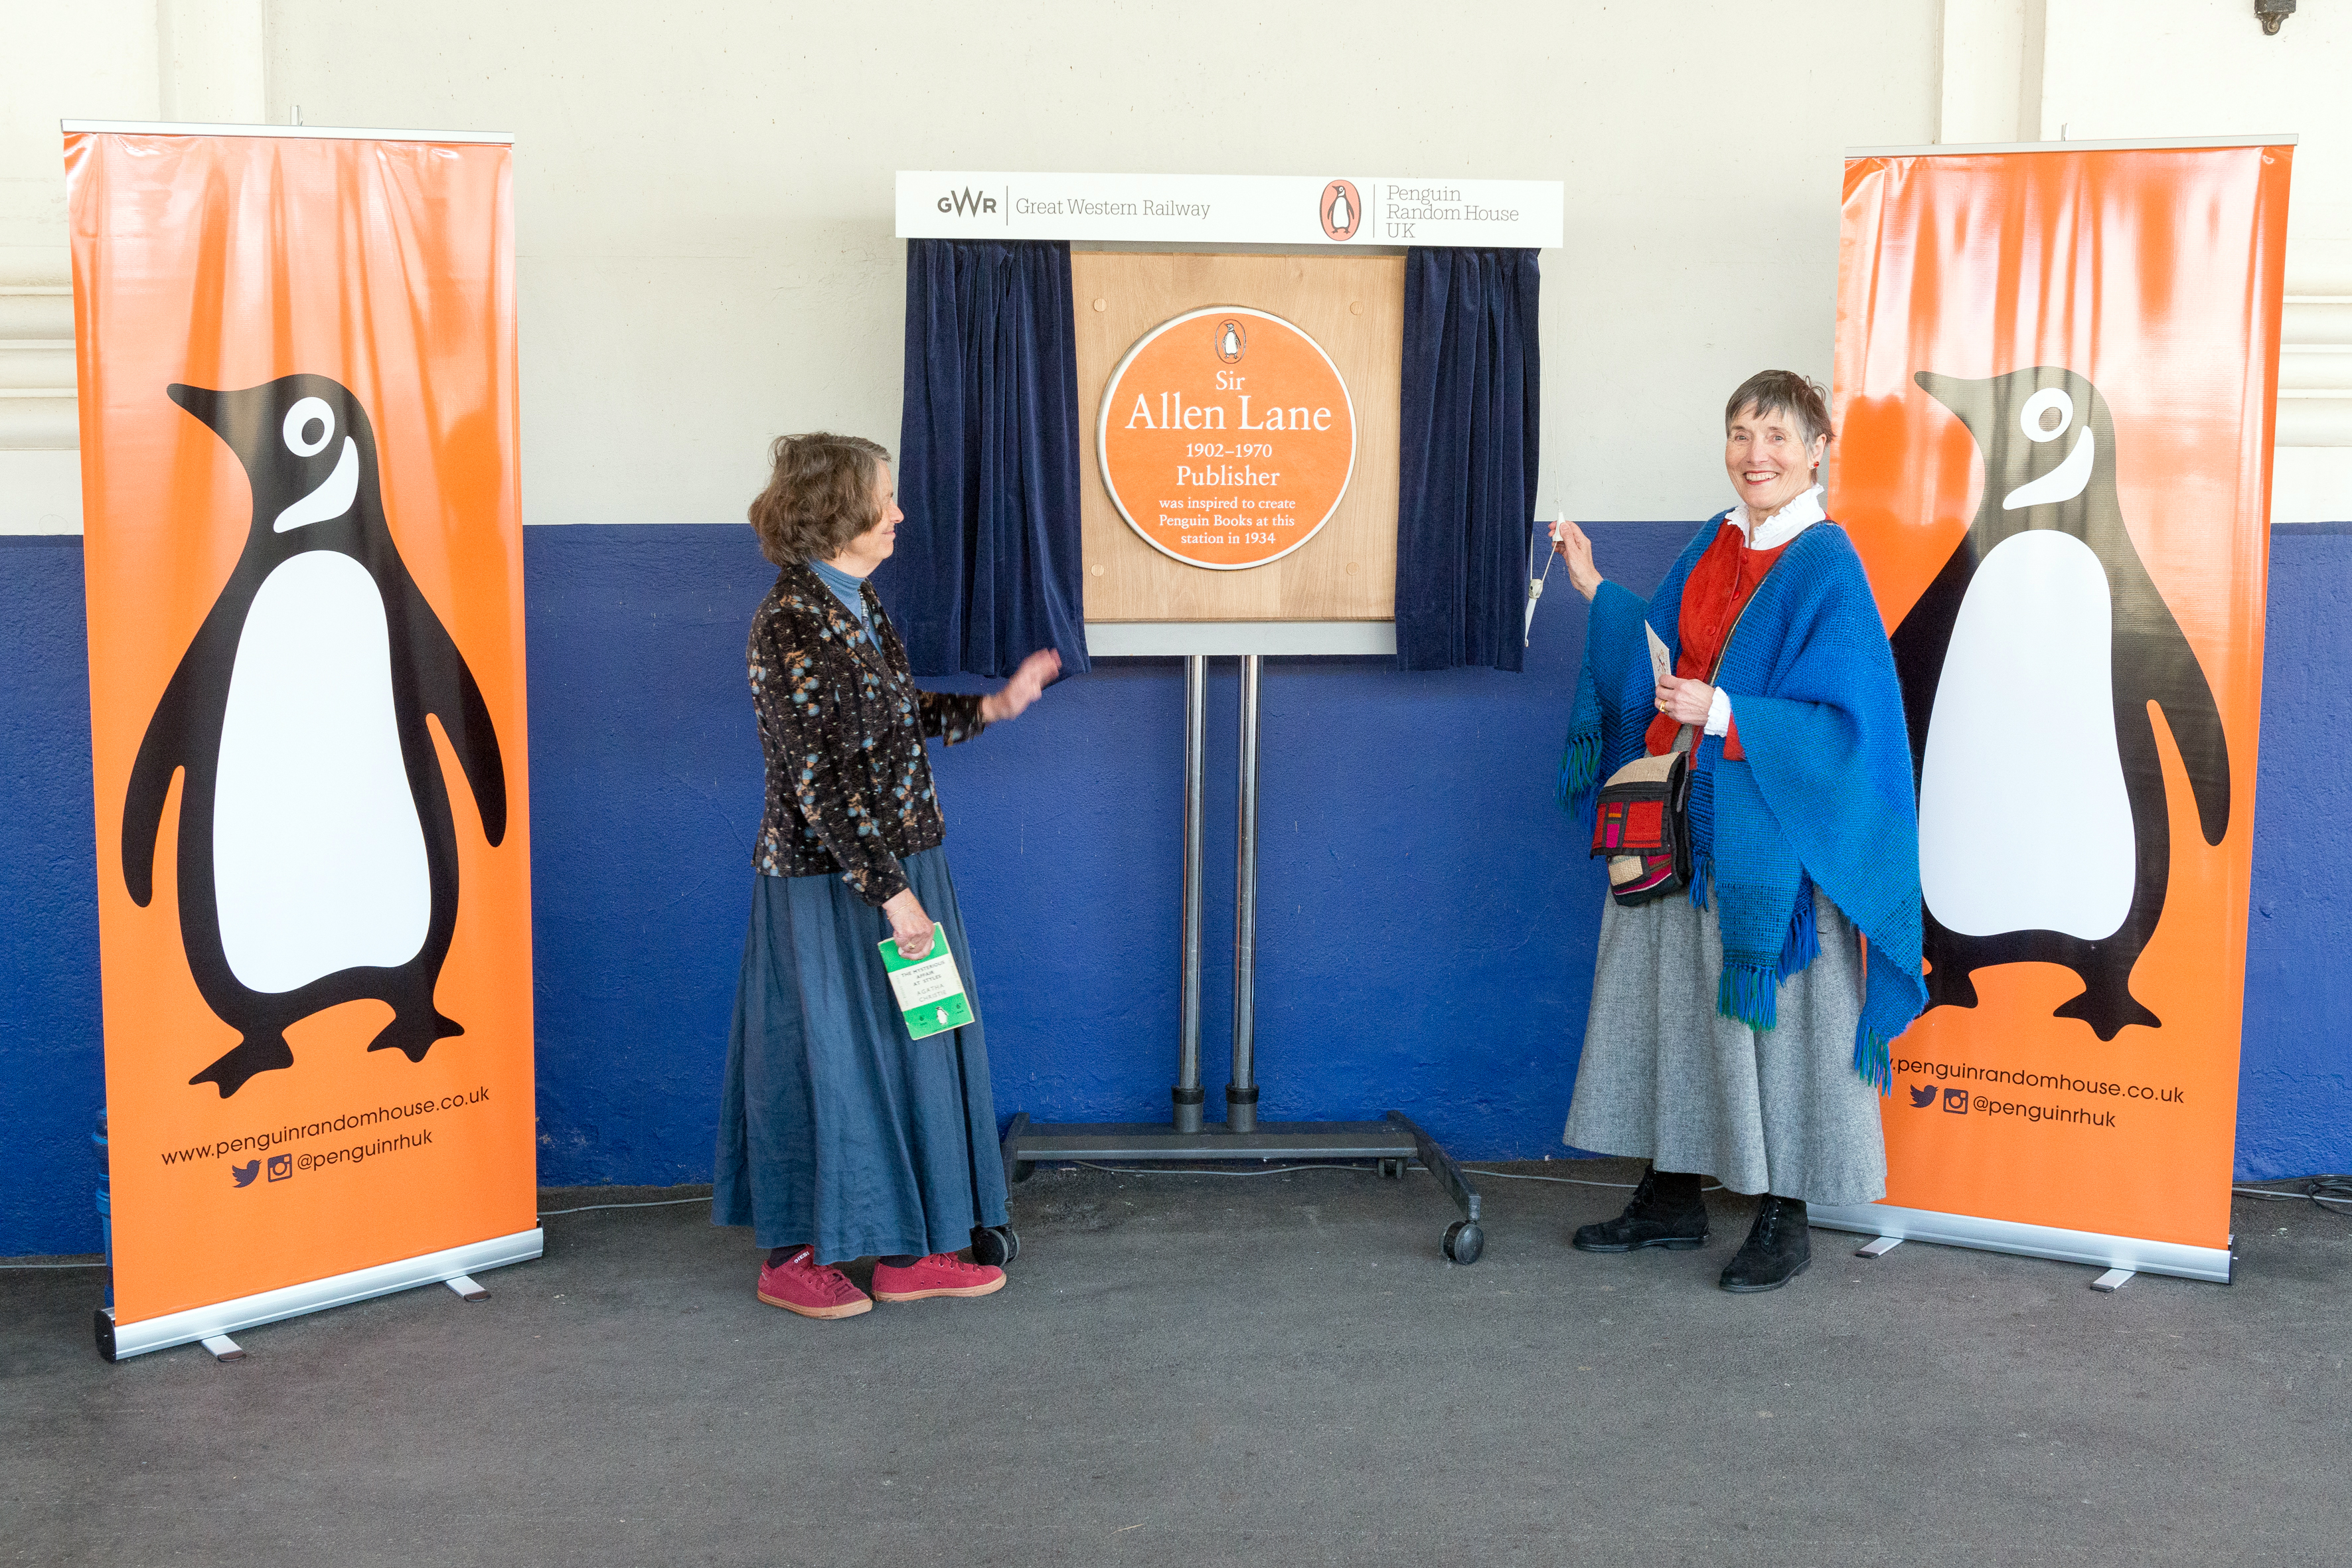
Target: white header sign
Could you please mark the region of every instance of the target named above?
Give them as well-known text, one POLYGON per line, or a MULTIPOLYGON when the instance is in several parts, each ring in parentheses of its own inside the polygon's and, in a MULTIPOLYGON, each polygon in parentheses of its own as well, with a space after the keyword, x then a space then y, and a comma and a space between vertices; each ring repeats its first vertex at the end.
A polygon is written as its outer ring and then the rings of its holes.
POLYGON ((1392 246, 1556 247, 1563 243, 1564 187, 1560 182, 1393 178, 1382 176, 1230 176, 900 171, 896 177, 897 233, 900 238, 988 238, 1202 244, 1266 244, 1301 247, 1392 246))

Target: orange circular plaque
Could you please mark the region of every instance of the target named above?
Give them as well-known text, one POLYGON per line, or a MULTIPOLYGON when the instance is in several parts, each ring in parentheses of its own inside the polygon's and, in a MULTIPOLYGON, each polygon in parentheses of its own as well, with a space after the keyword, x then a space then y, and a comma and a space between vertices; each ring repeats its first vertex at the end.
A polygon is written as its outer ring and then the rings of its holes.
POLYGON ((1097 445, 1105 484, 1119 511, 1148 544, 1178 560, 1210 569, 1233 570, 1267 564, 1307 544, 1335 511, 1350 478, 1356 442, 1352 404, 1343 380, 1318 343, 1288 321, 1250 308, 1223 307, 1188 312, 1159 326, 1135 343, 1112 374, 1102 403, 1097 445))

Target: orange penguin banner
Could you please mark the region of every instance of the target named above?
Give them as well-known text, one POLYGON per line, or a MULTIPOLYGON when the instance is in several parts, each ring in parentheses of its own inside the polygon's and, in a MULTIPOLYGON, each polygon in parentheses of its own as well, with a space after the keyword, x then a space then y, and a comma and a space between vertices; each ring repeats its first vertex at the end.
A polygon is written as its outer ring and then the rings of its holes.
POLYGON ((1890 1173, 1885 1204, 1814 1215, 1817 1224, 2225 1280, 2259 719, 2269 491, 2291 147, 2251 144, 1932 151, 1851 157, 1845 170, 1836 367, 1839 448, 1832 505, 1870 569, 1903 682, 1918 785, 1928 1009, 1894 1047, 1895 1089, 1883 1111, 1890 1173))
POLYGON ((110 1359, 537 1256, 523 628, 509 152, 503 137, 67 124, 77 329, 112 1224, 113 1300, 97 1328, 110 1359))

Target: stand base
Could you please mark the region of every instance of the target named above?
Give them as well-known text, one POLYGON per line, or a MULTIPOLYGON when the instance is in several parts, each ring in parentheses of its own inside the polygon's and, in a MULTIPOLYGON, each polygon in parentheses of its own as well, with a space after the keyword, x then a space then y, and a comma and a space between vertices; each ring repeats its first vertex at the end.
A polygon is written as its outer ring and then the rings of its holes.
POLYGON ((452 1281, 470 1273, 540 1258, 543 1246, 543 1232, 537 1228, 136 1321, 117 1322, 112 1306, 96 1309, 93 1322, 99 1353, 109 1363, 186 1343, 226 1337, 240 1330, 436 1282, 452 1281))
POLYGON ((1465 1217, 1448 1228, 1442 1249, 1450 1261, 1469 1265, 1483 1252, 1480 1195, 1444 1148, 1402 1112, 1390 1110, 1381 1121, 1314 1121, 1263 1123, 1238 1132, 1213 1123, 1193 1133, 1162 1123, 1032 1124, 1025 1111, 1013 1115, 1001 1148, 1008 1184, 1025 1180, 1039 1161, 1254 1161, 1258 1162, 1378 1161, 1384 1174, 1401 1174, 1405 1162, 1418 1159, 1447 1192, 1465 1217))
POLYGON ((2232 1279, 2233 1260, 2229 1246, 2214 1247, 2113 1236, 1875 1203, 1841 1205, 1811 1205, 1807 1216, 1811 1226, 2011 1253, 2016 1255, 2093 1265, 2105 1269, 2152 1273, 2226 1284, 2232 1279))

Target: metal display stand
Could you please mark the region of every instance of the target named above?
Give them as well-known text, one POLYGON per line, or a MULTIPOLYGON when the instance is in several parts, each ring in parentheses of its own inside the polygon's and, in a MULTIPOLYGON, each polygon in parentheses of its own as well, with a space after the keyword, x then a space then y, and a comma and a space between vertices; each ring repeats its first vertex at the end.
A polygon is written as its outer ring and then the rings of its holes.
POLYGON ((1187 652, 1184 823, 1179 1060, 1170 1123, 1033 1124, 1024 1111, 1013 1115, 1002 1146, 1008 1183, 1025 1180, 1037 1162, 1108 1160, 1184 1161, 1376 1161, 1382 1177, 1402 1178, 1409 1162, 1419 1161, 1448 1193, 1465 1216, 1447 1226, 1441 1244, 1444 1256, 1456 1264, 1474 1264, 1484 1247, 1479 1194, 1441 1145, 1402 1112, 1390 1110, 1380 1121, 1307 1121, 1259 1124, 1254 1058, 1255 956, 1261 654, 1241 654, 1240 742, 1233 1056, 1225 1121, 1205 1123, 1200 1052, 1202 859, 1207 654, 1187 652))

